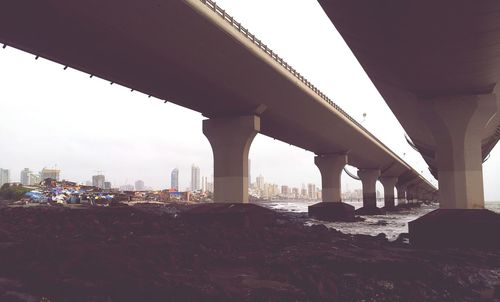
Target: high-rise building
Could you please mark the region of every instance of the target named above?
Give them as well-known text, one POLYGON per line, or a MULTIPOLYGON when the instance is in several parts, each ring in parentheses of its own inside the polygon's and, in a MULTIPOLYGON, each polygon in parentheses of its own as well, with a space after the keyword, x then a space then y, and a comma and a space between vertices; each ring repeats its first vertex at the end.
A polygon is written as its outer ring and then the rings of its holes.
POLYGON ((274 184, 270 185, 270 196, 273 197, 278 196, 280 193, 279 186, 277 184, 274 184))
POLYGON ((10 171, 7 169, 0 169, 0 187, 4 185, 6 183, 10 183, 10 171))
POLYGON ((26 186, 30 185, 29 181, 29 177, 32 172, 27 168, 25 168, 25 169, 21 171, 20 176, 20 181, 22 185, 26 186))
POLYGON ((261 175, 259 175, 256 179, 256 185, 258 190, 264 190, 264 177, 261 175))
POLYGON ((107 190, 111 190, 112 186, 111 182, 104 182, 104 189, 107 190))
POLYGON ((172 170, 171 175, 171 189, 176 189, 174 190, 179 191, 179 170, 176 168, 172 170))
POLYGON ((103 189, 106 187, 104 186, 105 180, 105 176, 103 175, 96 175, 92 176, 92 185, 95 187, 103 189))
POLYGON ((51 169, 43 168, 40 174, 42 181, 49 178, 54 180, 59 181, 60 174, 60 170, 56 169, 51 169))
POLYGON ((316 186, 313 184, 308 184, 307 189, 308 187, 308 195, 309 199, 314 199, 318 198, 316 196, 316 186))
POLYGON ((282 186, 281 187, 281 195, 285 197, 288 197, 290 194, 290 188, 288 186, 284 185, 282 186))
POLYGON ((204 176, 202 178, 201 184, 201 188, 202 192, 204 192, 208 191, 208 177, 204 176))
POLYGON ((26 168, 22 170, 20 174, 20 181, 23 186, 32 186, 40 184, 41 180, 41 176, 42 175, 33 173, 29 168, 26 168))
POLYGON ((143 191, 145 190, 145 186, 144 181, 140 180, 137 180, 135 183, 135 190, 138 191, 143 191))
POLYGON ((201 189, 200 176, 200 169, 198 166, 192 165, 191 172, 191 191, 197 191, 201 189))

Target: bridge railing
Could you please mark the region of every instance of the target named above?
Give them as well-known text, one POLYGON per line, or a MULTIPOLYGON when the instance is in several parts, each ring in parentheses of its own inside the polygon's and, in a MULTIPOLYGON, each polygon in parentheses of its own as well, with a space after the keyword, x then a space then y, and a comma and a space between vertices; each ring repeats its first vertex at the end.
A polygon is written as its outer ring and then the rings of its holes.
POLYGON ((367 134, 373 139, 388 150, 391 153, 402 162, 406 164, 401 158, 395 154, 383 143, 363 126, 340 107, 336 104, 326 95, 315 86, 271 49, 267 45, 257 38, 231 16, 225 10, 220 7, 213 0, 199 0, 215 12, 235 28, 266 53, 279 64, 287 70, 325 101, 332 106, 345 117, 367 134))

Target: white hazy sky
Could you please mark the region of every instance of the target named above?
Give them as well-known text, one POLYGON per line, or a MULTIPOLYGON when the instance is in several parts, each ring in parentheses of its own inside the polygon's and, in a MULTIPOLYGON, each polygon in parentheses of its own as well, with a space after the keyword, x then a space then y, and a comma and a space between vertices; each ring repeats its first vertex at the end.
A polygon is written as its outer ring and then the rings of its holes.
MULTIPOLYGON (((62 171, 62 178, 82 182, 88 180, 99 170, 116 186, 131 184, 138 179, 155 188, 167 188, 170 183, 170 171, 176 167, 180 169, 180 187, 187 188, 190 181, 190 165, 195 164, 201 167, 201 175, 210 177, 213 173, 211 148, 201 129, 202 115, 173 104, 160 101, 117 85, 110 86, 108 82, 71 69, 63 71, 62 66, 40 58, 36 62, 33 55, 9 47, 0 51, 0 167, 10 169, 12 180, 18 180, 20 171, 26 167, 36 171, 57 165, 62 171)), ((438 184, 428 172, 425 162, 404 140, 404 131, 361 67, 316 1, 304 0, 219 0, 219 4, 281 56, 417 170, 433 183, 438 184)), ((259 134, 254 141, 250 151, 252 179, 262 173, 268 182, 300 187, 304 183, 321 184, 319 172, 313 163, 314 154, 274 140, 259 134)), ((500 200, 500 188, 495 183, 498 173, 495 168, 500 164, 500 151, 495 147, 488 162, 484 166, 486 200, 500 200)), ((360 183, 343 174, 343 187, 351 189, 360 188, 360 183)))

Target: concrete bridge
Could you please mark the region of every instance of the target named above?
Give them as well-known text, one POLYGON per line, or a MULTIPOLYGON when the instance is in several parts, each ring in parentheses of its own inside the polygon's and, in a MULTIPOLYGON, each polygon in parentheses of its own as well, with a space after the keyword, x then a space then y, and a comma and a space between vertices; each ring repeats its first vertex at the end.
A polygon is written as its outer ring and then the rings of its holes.
MULTIPOLYGON (((318 0, 408 134, 410 144, 416 148, 428 164, 431 172, 439 182, 439 201, 441 210, 424 219, 427 225, 438 226, 437 230, 449 227, 448 231, 458 242, 466 237, 487 237, 487 228, 494 229, 498 227, 498 216, 484 210, 484 202, 482 164, 500 138, 500 100, 498 96, 500 76, 500 1, 441 1, 434 3, 411 1, 366 1, 318 0), (480 223, 485 224, 482 228, 483 235, 477 228, 480 223)), ((413 224, 413 230, 421 228, 427 232, 418 221, 413 224)), ((445 236, 437 231, 436 240, 445 236)))
POLYGON ((346 164, 357 167, 364 191, 364 206, 360 213, 381 213, 376 207, 375 184, 379 179, 384 186, 387 209, 394 206, 394 187, 398 192, 398 197, 425 200, 435 199, 437 190, 418 173, 269 48, 223 10, 208 0, 161 1, 151 0, 136 1, 100 0, 75 1, 59 0, 3 0, 0 5, 0 42, 75 69, 163 100, 172 102, 202 113, 208 119, 203 122, 203 131, 211 143, 214 155, 215 202, 248 202, 248 154, 253 137, 260 133, 313 152, 317 155, 315 161, 322 175, 323 204, 319 206, 323 211, 325 205, 333 213, 353 215, 351 207, 341 203, 340 175, 346 164))

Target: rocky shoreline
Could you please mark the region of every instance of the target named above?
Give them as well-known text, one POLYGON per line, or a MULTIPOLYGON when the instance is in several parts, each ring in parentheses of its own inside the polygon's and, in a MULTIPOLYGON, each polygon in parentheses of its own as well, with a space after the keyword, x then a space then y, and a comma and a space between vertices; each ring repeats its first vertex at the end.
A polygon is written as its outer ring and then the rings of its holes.
POLYGON ((180 214, 193 206, 173 205, 137 205, 102 208, 24 207, 4 207, 0 209, 0 301, 228 301, 500 301, 500 251, 467 249, 414 249, 402 240, 390 242, 383 236, 347 235, 320 225, 304 226, 305 215, 278 213, 275 224, 262 228, 230 227, 217 223, 203 224, 185 220, 180 214))

